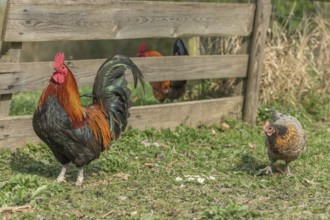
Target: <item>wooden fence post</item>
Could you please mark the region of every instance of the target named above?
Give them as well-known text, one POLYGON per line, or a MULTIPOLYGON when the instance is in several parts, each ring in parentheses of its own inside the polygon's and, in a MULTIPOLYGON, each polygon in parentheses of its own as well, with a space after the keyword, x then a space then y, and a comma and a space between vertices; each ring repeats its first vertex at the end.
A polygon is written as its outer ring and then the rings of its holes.
POLYGON ((252 39, 250 47, 251 49, 250 53, 249 64, 246 82, 245 81, 246 86, 244 106, 243 113, 243 120, 251 124, 255 124, 256 120, 258 104, 258 99, 260 83, 262 71, 264 50, 264 46, 265 42, 270 19, 271 11, 271 0, 256 0, 256 10, 255 14, 253 31, 252 39))

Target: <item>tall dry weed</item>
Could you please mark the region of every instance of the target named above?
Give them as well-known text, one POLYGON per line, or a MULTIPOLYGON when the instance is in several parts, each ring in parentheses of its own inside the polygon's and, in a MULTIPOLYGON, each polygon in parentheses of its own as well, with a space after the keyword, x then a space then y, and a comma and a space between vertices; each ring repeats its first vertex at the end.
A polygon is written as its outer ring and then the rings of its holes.
POLYGON ((308 18, 304 17, 301 21, 295 33, 290 35, 275 23, 269 32, 265 47, 264 66, 261 84, 260 101, 263 105, 275 100, 284 100, 292 104, 297 105, 301 104, 304 96, 313 93, 319 94, 321 98, 327 99, 330 94, 329 86, 330 82, 330 26, 329 22, 319 17, 308 18))

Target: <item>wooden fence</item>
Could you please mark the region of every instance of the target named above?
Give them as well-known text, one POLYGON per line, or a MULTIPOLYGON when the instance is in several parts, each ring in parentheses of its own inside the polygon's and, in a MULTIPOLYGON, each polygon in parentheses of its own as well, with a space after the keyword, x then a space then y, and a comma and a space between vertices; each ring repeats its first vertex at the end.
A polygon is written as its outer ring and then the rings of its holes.
MULTIPOLYGON (((8 0, 4 19, 0 65, 0 147, 18 147, 30 142, 40 142, 32 128, 32 116, 20 116, 12 117, 8 116, 12 93, 40 90, 45 87, 52 73, 52 62, 19 62, 23 42, 44 41, 121 39, 156 38, 196 37, 203 36, 251 36, 248 54, 239 55, 186 56, 178 57, 168 56, 153 58, 131 58, 143 72, 146 81, 175 80, 185 79, 189 80, 200 79, 240 77, 244 79, 244 88, 239 96, 216 99, 144 106, 132 108, 129 123, 132 127, 144 129, 149 127, 162 128, 172 128, 181 124, 195 126, 201 124, 212 124, 221 119, 224 115, 232 115, 240 118, 243 114, 243 119, 249 123, 254 124, 256 119, 256 115, 259 85, 262 67, 263 49, 271 11, 271 5, 270 0, 256 0, 256 3, 216 3, 137 1, 87 0, 8 0)), ((67 63, 73 71, 80 86, 92 86, 96 71, 104 59, 74 60, 67 63)))

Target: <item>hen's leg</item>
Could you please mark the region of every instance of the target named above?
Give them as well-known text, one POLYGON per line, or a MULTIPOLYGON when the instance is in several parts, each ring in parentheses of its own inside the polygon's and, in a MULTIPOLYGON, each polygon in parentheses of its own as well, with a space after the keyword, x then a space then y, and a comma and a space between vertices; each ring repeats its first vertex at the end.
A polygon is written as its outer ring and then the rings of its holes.
POLYGON ((65 182, 65 177, 66 169, 66 165, 63 165, 63 166, 60 173, 59 174, 57 178, 57 181, 58 183, 65 182))
POLYGON ((286 163, 286 174, 287 176, 291 176, 292 175, 289 167, 289 163, 286 163))
POLYGON ((78 172, 77 180, 76 181, 75 185, 78 186, 82 185, 84 177, 83 176, 83 168, 80 168, 78 172))

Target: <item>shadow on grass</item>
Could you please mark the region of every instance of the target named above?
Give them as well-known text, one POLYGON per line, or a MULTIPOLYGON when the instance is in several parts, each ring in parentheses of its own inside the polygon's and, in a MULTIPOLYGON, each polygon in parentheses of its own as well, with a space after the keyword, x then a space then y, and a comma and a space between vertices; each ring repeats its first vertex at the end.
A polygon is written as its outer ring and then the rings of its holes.
POLYGON ((34 175, 42 176, 48 178, 56 178, 56 177, 60 171, 61 167, 60 163, 54 164, 56 163, 49 163, 36 160, 30 155, 23 152, 15 152, 12 154, 12 158, 10 162, 10 166, 12 170, 16 172, 29 174, 34 175))
POLYGON ((263 163, 259 161, 254 157, 248 154, 244 154, 244 156, 243 154, 239 163, 238 163, 236 168, 235 169, 236 171, 240 171, 245 172, 251 175, 254 175, 258 172, 257 171, 268 166, 268 164, 263 163))
MULTIPOLYGON (((240 171, 245 172, 251 175, 267 175, 259 172, 260 169, 263 169, 269 165, 269 162, 265 163, 259 162, 252 156, 247 154, 243 154, 241 158, 241 162, 237 164, 237 166, 235 169, 235 171, 240 171)), ((272 166, 272 170, 274 174, 276 173, 283 174, 285 169, 285 164, 278 162, 272 166)))
MULTIPOLYGON (((20 150, 13 152, 9 163, 10 167, 14 172, 40 176, 51 180, 55 180, 60 172, 62 167, 61 163, 57 161, 53 154, 47 149, 45 151, 44 147, 39 146, 36 148, 27 146, 28 150, 20 150)), ((123 166, 125 169, 127 165, 120 160, 116 157, 109 156, 111 158, 103 157, 99 158, 94 161, 88 165, 84 167, 84 169, 86 176, 99 174, 100 173, 111 173, 120 170, 123 166)), ((66 177, 67 181, 75 181, 77 177, 78 168, 73 164, 71 162, 67 168, 66 177)))

